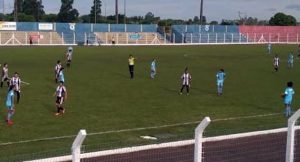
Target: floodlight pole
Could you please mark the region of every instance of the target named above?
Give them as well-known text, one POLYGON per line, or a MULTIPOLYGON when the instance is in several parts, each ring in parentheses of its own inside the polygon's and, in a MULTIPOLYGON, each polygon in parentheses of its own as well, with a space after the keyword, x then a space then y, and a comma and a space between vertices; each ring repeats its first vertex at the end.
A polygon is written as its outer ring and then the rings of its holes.
POLYGON ((18 10, 17 4, 17 0, 14 0, 14 21, 17 22, 18 20, 18 11, 17 8, 18 10))
POLYGON ((37 0, 37 6, 38 4, 37 11, 37 20, 39 23, 40 19, 40 11, 39 13, 41 5, 42 1, 43 0, 37 0))
POLYGON ((126 0, 124 0, 124 24, 126 24, 126 0))
POLYGON ((3 7, 3 18, 4 20, 5 8, 5 0, 3 0, 3 5, 2 3, 3 7))
POLYGON ((118 18, 118 0, 115 0, 115 12, 116 20, 116 24, 118 24, 119 23, 118 18))
POLYGON ((96 24, 97 20, 97 15, 96 17, 97 13, 96 0, 94 0, 94 24, 96 24))
POLYGON ((203 21, 203 0, 200 0, 200 25, 202 25, 203 21))

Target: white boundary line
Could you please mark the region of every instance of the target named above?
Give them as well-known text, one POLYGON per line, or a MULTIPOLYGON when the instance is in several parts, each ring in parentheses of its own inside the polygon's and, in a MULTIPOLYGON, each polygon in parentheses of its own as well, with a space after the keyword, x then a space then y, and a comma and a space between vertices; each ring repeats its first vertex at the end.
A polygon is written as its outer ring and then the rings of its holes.
MULTIPOLYGON (((194 144, 195 140, 184 140, 186 141, 168 142, 169 143, 154 144, 142 146, 133 147, 129 147, 111 150, 102 151, 96 152, 85 153, 80 155, 81 159, 88 158, 93 158, 103 156, 108 156, 112 155, 129 153, 148 150, 157 149, 168 148, 185 146, 194 144)), ((263 131, 259 131, 244 133, 228 135, 212 137, 204 138, 204 142, 212 142, 242 138, 256 136, 266 135, 285 132, 287 131, 287 128, 278 128, 280 129, 267 130, 263 131)), ((67 155, 69 156, 64 156, 51 158, 28 161, 29 162, 43 162, 64 161, 68 161, 72 159, 71 155, 67 155)), ((300 126, 296 126, 296 130, 300 130, 300 126)))
MULTIPOLYGON (((155 129, 165 128, 172 127, 189 125, 196 124, 200 123, 202 121, 192 121, 194 122, 189 122, 173 124, 157 126, 147 127, 136 128, 128 129, 114 130, 101 132, 89 133, 87 134, 88 136, 99 135, 116 133, 129 132, 146 130, 155 129)), ((0 146, 4 146, 8 145, 19 144, 35 142, 46 141, 63 139, 74 138, 77 136, 75 135, 69 135, 65 136, 60 136, 54 137, 44 138, 29 140, 18 141, 12 142, 0 143, 0 146)), ((216 119, 212 120, 213 122, 226 121, 234 120, 245 119, 261 117, 274 116, 282 114, 280 113, 270 113, 272 114, 253 115, 251 116, 235 117, 220 119, 216 119)))

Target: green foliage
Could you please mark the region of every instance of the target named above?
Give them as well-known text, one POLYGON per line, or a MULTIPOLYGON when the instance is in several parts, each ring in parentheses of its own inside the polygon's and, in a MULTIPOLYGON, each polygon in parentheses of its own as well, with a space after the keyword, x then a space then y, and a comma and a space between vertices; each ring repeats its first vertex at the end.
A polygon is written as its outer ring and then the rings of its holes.
POLYGON ((57 14, 45 14, 44 16, 43 14, 42 21, 47 22, 56 22, 57 18, 57 14))
POLYGON ((36 18, 32 15, 28 15, 23 13, 19 13, 18 16, 18 21, 25 22, 36 22, 36 18))
POLYGON ((154 24, 158 23, 158 22, 160 19, 160 17, 155 17, 153 13, 152 12, 148 12, 145 16, 143 21, 140 23, 145 24, 154 24))
POLYGON ((218 21, 212 21, 208 24, 213 25, 218 25, 218 21))
POLYGON ((95 23, 100 22, 101 18, 101 8, 102 4, 101 0, 94 0, 93 5, 91 8, 90 15, 89 13, 90 21, 90 22, 94 22, 95 23))
POLYGON ((90 16, 91 15, 81 15, 83 16, 79 16, 78 21, 80 23, 91 23, 90 19, 91 21, 90 16))
POLYGON ((73 5, 74 0, 61 0, 62 3, 61 6, 60 10, 57 17, 57 21, 60 22, 76 22, 78 19, 79 14, 77 10, 78 9, 73 9, 72 5, 73 5))
MULTIPOLYGON (((41 1, 39 0, 24 0, 23 3, 22 8, 22 12, 20 13, 23 13, 28 16, 33 16, 35 19, 35 21, 39 21, 45 13, 43 9, 44 7, 41 3, 41 1)), ((19 16, 19 21, 21 21, 20 17, 19 16)))
POLYGON ((270 26, 271 25, 282 26, 293 26, 297 25, 297 21, 296 21, 295 17, 291 16, 292 15, 287 15, 283 13, 279 12, 280 13, 276 13, 269 21, 270 26))

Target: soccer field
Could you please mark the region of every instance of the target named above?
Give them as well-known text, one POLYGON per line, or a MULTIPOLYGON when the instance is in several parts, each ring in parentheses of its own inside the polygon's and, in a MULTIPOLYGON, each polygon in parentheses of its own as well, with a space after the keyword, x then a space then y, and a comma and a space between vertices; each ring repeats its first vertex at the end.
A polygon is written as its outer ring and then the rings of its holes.
MULTIPOLYGON (((86 129, 88 134, 93 133, 97 134, 88 136, 84 144, 91 146, 89 150, 105 149, 129 145, 149 143, 138 136, 145 135, 152 135, 160 137, 165 141, 171 140, 189 139, 193 137, 193 132, 196 125, 195 121, 199 121, 208 116, 215 120, 208 129, 207 135, 223 134, 274 128, 286 126, 286 119, 283 114, 284 108, 280 95, 284 90, 288 81, 293 81, 296 94, 292 106, 295 110, 300 104, 298 93, 300 86, 300 64, 298 59, 295 60, 293 69, 287 69, 287 58, 289 52, 293 52, 296 58, 297 45, 273 45, 273 50, 281 59, 281 64, 279 72, 275 73, 272 64, 274 54, 268 56, 265 45, 228 45, 226 46, 190 46, 116 47, 75 47, 71 68, 65 70, 66 87, 68 91, 68 98, 65 104, 66 112, 65 116, 55 117, 54 113, 56 109, 53 94, 57 86, 54 82, 54 67, 57 60, 63 60, 67 47, 1 47, 0 58, 2 63, 8 62, 10 76, 15 72, 20 73, 21 79, 31 84, 22 86, 20 105, 16 105, 16 112, 13 126, 7 126, 4 121, 6 114, 5 99, 7 91, 6 86, 0 89, 1 114, 0 133, 0 161, 10 158, 31 158, 33 153, 44 153, 48 155, 59 155, 70 152, 70 147, 74 137, 80 129, 86 129), (193 77, 189 96, 178 94, 182 84, 180 78, 186 66, 193 77), (219 97, 216 94, 216 73, 220 68, 224 68, 226 73, 223 96, 219 97), (128 57, 130 53, 137 58, 135 66, 135 78, 130 80, 128 69, 128 57), (154 80, 150 79, 150 63, 153 58, 157 58, 157 75, 154 80), (266 117, 256 117, 231 120, 225 120, 231 118, 261 115, 272 114, 266 117), (177 126, 166 126, 162 128, 134 130, 136 128, 156 127, 177 124, 177 126), (119 131, 125 129, 134 129, 126 131, 119 131), (46 139, 41 141, 34 141, 38 139, 46 139), (180 124, 180 123, 192 122, 188 124, 180 124)), ((39 154, 34 156, 39 159, 39 154)))

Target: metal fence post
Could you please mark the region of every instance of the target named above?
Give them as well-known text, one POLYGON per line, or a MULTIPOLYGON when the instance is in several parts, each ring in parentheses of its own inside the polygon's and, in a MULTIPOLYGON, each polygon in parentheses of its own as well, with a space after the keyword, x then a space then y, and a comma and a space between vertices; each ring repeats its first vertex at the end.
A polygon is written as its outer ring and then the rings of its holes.
POLYGON ((76 41, 76 35, 74 31, 73 34, 73 44, 77 44, 75 43, 76 41))
POLYGON ((249 43, 249 33, 247 33, 247 43, 249 43))
POLYGON ((28 42, 28 33, 26 31, 25 36, 25 43, 27 46, 28 42))
POLYGON ((287 137, 286 154, 286 162, 294 162, 294 152, 295 138, 294 140, 295 136, 295 124, 298 119, 299 119, 300 115, 300 108, 297 112, 288 119, 288 128, 287 137))
POLYGON ((108 33, 106 31, 105 35, 105 39, 107 39, 105 41, 107 45, 108 43, 108 33))
POLYGON ((38 32, 38 44, 40 44, 40 38, 41 40, 40 33, 40 32, 38 32))
POLYGON ((53 40, 51 39, 53 39, 52 34, 52 32, 49 33, 50 37, 50 41, 49 39, 51 46, 53 44, 53 40))
POLYGON ((203 136, 203 132, 207 126, 208 126, 211 121, 212 120, 208 117, 205 117, 197 127, 195 130, 195 138, 194 155, 194 162, 202 162, 202 148, 203 136))
POLYGON ((208 44, 210 40, 210 36, 208 32, 207 34, 207 42, 208 44))
POLYGON ((62 31, 62 42, 61 42, 63 46, 64 42, 64 33, 62 31))
POLYGON ((86 130, 80 130, 77 136, 72 145, 72 162, 80 162, 80 156, 81 150, 81 146, 83 142, 86 137, 87 133, 86 134, 86 130))
POLYGON ((199 37, 199 43, 201 43, 201 39, 202 35, 200 32, 199 37))
POLYGON ((175 33, 173 33, 173 43, 177 42, 175 40, 175 33))

